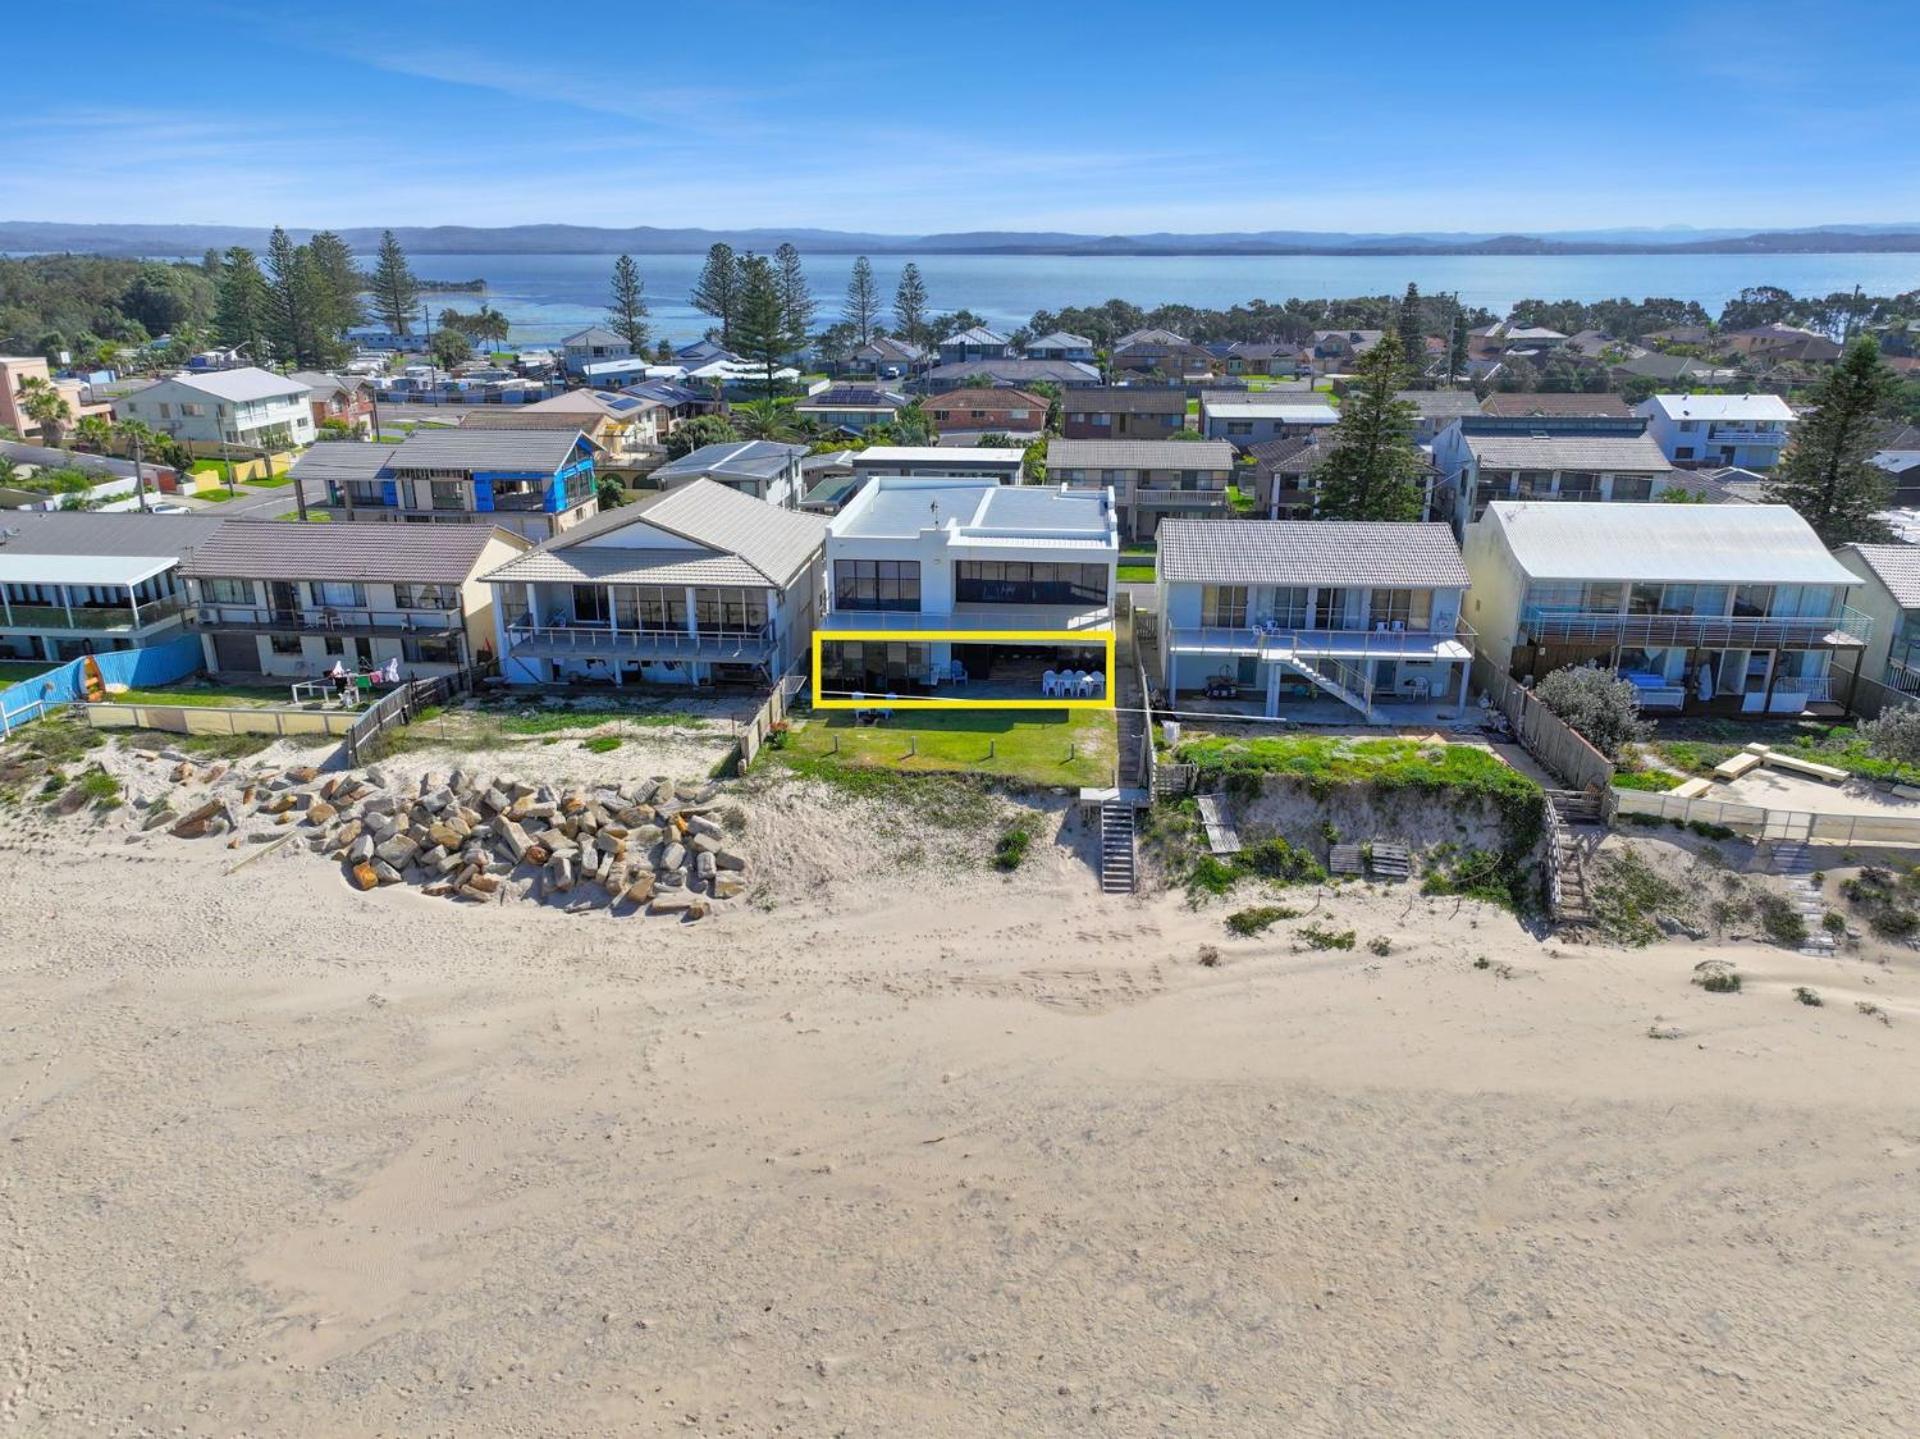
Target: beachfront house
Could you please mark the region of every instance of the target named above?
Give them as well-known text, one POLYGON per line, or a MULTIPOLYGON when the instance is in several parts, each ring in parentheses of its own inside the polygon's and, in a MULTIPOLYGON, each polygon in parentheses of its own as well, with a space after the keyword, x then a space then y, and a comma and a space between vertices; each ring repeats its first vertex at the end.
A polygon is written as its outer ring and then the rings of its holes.
POLYGON ((570 372, 580 375, 589 364, 633 358, 633 347, 625 337, 601 326, 590 326, 562 338, 559 343, 563 363, 570 372))
POLYGON ((495 650, 494 595, 479 577, 530 548, 529 540, 498 527, 479 525, 301 525, 235 520, 224 522, 182 562, 189 594, 188 625, 201 636, 207 670, 229 676, 316 680, 339 667, 361 674, 396 662, 403 678, 424 678, 468 670, 495 650))
POLYGON ((599 512, 594 463, 597 446, 576 429, 461 429, 420 430, 399 445, 336 443, 314 446, 291 467, 300 503, 332 520, 494 524, 537 541, 568 529, 599 512))
POLYGON ((1123 537, 1130 540, 1151 541, 1161 521, 1173 517, 1201 518, 1228 513, 1227 490, 1236 475, 1234 446, 1225 441, 1191 440, 1085 440, 1055 439, 1048 443, 1046 463, 1048 479, 1077 488, 1092 488, 1111 492, 1120 514, 1123 537))
POLYGON ((1647 434, 1676 467, 1734 467, 1763 472, 1777 466, 1796 416, 1784 400, 1774 394, 1711 395, 1655 394, 1634 409, 1647 421, 1647 434))
POLYGON ((1463 416, 1441 431, 1431 447, 1438 477, 1432 512, 1455 523, 1457 534, 1479 519, 1490 502, 1507 499, 1542 501, 1635 502, 1653 499, 1684 482, 1655 442, 1644 433, 1644 420, 1638 417, 1463 416))
POLYGON ((483 576, 496 592, 497 646, 504 678, 512 684, 587 683, 693 686, 728 683, 766 684, 803 661, 820 607, 825 520, 764 502, 704 477, 647 500, 609 511, 483 576))
POLYGON ((1160 386, 1118 386, 1089 388, 1065 393, 1061 398, 1063 437, 1071 439, 1131 440, 1136 439, 1165 440, 1185 427, 1187 398, 1184 388, 1160 386))
POLYGON ((115 418, 136 420, 209 454, 224 445, 272 453, 312 443, 317 435, 307 386, 299 381, 253 366, 214 372, 177 374, 144 388, 114 405, 115 418))
POLYGON ((1859 580, 1848 601, 1872 620, 1872 631, 1860 653, 1844 662, 1845 669, 1884 688, 1876 693, 1870 686, 1856 693, 1850 681, 1841 681, 1840 692, 1850 702, 1856 698, 1886 704, 1910 697, 1920 698, 1920 547, 1904 543, 1845 545, 1834 551, 1834 558, 1859 580))
POLYGON ((1243 451, 1256 444, 1277 439, 1298 438, 1320 431, 1329 430, 1338 423, 1339 413, 1323 395, 1303 392, 1208 391, 1201 393, 1199 417, 1200 431, 1207 439, 1228 441, 1243 451))
POLYGON ((701 480, 710 481, 783 509, 796 509, 805 493, 806 481, 802 463, 809 453, 806 445, 761 440, 757 441, 725 441, 701 447, 652 471, 651 483, 666 491, 701 480))
POLYGON ((1409 706, 1454 707, 1463 704, 1472 634, 1460 617, 1468 576, 1453 534, 1441 523, 1169 519, 1160 526, 1155 582, 1160 621, 1161 683, 1170 709, 1194 705, 1231 712, 1332 722, 1432 719, 1409 706))
POLYGON ((1583 505, 1497 500, 1468 531, 1464 554, 1472 580, 1468 617, 1478 632, 1480 650, 1498 669, 1526 683, 1571 664, 1617 671, 1639 689, 1643 709, 1694 714, 1799 714, 1832 700, 1831 667, 1835 653, 1859 652, 1873 637, 1874 621, 1847 603, 1859 577, 1828 553, 1806 521, 1787 505, 1632 503, 1583 505))
POLYGON ((174 639, 183 632, 184 588, 178 575, 182 559, 219 527, 220 520, 201 516, 32 511, 7 513, 0 521, 0 661, 65 661, 89 654, 140 648, 174 639))
POLYGON ((794 415, 836 431, 857 435, 877 426, 890 424, 908 402, 905 395, 872 385, 837 384, 800 399, 794 406, 794 415))
POLYGON ((968 701, 1044 698, 1046 672, 1105 670, 1106 642, 1112 631, 1114 582, 1120 540, 1110 493, 1057 486, 1007 487, 988 480, 883 475, 870 480, 829 522, 826 548, 830 602, 823 632, 820 690, 824 697, 929 695, 968 701), (943 631, 1040 632, 1059 637, 1048 640, 993 635, 973 644, 943 631), (833 633, 884 631, 838 642, 833 633))

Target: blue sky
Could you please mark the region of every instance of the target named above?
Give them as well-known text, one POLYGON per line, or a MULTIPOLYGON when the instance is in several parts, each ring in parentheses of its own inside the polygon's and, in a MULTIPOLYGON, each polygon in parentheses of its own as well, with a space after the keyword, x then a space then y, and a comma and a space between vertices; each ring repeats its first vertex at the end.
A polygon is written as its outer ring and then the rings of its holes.
POLYGON ((123 3, 28 6, 8 20, 9 161, 0 174, 0 219, 332 225, 421 224, 795 225, 899 233, 1000 227, 1105 232, 1244 230, 1530 230, 1676 224, 1757 226, 1920 220, 1920 67, 1912 0, 1567 5, 1366 3, 1200 7, 1135 3, 815 4, 720 0, 675 5, 439 4, 123 3))

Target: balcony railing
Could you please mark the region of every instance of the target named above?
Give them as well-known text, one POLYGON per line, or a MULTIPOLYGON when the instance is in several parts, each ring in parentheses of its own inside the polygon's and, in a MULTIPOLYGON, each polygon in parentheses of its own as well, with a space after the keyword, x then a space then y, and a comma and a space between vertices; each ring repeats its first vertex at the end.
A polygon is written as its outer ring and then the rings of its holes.
POLYGON ((950 612, 836 610, 825 617, 822 628, 827 631, 880 630, 915 632, 954 630, 1100 630, 1111 626, 1112 614, 1110 606, 1079 602, 1056 605, 1019 605, 962 601, 950 612))
POLYGON ((40 630, 80 630, 91 631, 132 630, 157 624, 179 613, 184 602, 176 596, 139 605, 137 609, 127 606, 87 606, 33 605, 13 603, 0 612, 0 628, 40 630))
POLYGON ((639 627, 569 624, 537 624, 525 614, 507 626, 508 645, 515 656, 596 658, 754 660, 765 658, 774 644, 775 634, 773 623, 744 627, 718 626, 691 632, 683 627, 639 627))
POLYGON ((1735 426, 1709 428, 1706 438, 1711 443, 1755 444, 1760 445, 1783 445, 1788 437, 1784 431, 1735 426))
POLYGON ((194 629, 295 633, 365 633, 438 635, 461 629, 464 620, 459 610, 412 610, 357 608, 324 608, 296 610, 200 603, 189 613, 189 623, 194 629))
POLYGON ((1587 641, 1664 647, 1681 645, 1727 649, 1830 648, 1862 648, 1872 635, 1872 618, 1847 606, 1822 616, 1742 617, 1738 616, 1557 611, 1529 605, 1522 614, 1526 631, 1535 640, 1587 641))
POLYGON ((1133 491, 1134 502, 1141 504, 1176 504, 1207 508, 1225 508, 1227 501, 1225 490, 1167 488, 1163 487, 1139 487, 1133 491))
POLYGON ((1476 630, 1462 619, 1450 628, 1393 628, 1390 621, 1365 629, 1289 629, 1272 622, 1235 626, 1207 626, 1172 630, 1171 649, 1175 652, 1229 653, 1270 659, 1282 656, 1360 660, 1381 659, 1469 659, 1476 630))

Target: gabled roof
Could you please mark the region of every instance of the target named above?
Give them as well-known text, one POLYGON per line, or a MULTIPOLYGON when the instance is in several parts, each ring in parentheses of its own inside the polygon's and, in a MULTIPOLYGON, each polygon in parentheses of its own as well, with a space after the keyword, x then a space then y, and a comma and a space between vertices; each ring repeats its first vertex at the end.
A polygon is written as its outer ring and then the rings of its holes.
POLYGON ((891 336, 876 336, 865 344, 856 348, 854 354, 858 355, 870 352, 881 357, 916 362, 924 358, 925 352, 922 348, 910 342, 891 336))
POLYGON ((176 383, 222 400, 236 403, 305 394, 307 387, 298 380, 282 377, 256 366, 222 371, 176 373, 161 383, 176 383))
POLYGON ((359 375, 341 375, 316 371, 294 371, 289 374, 288 378, 306 387, 309 391, 325 395, 356 392, 366 387, 368 383, 366 377, 359 375))
POLYGON ((1479 434, 1468 432, 1462 438, 1482 468, 1497 470, 1563 470, 1637 473, 1660 473, 1673 467, 1656 442, 1647 435, 1557 435, 1479 434))
POLYGON ((1093 342, 1088 338, 1057 330, 1029 341, 1026 348, 1029 353, 1038 349, 1079 349, 1092 350, 1093 342))
POLYGON ((449 470, 553 473, 570 463, 577 445, 594 443, 577 430, 487 430, 449 429, 417 432, 392 451, 390 466, 395 469, 445 469, 449 470))
POLYGON ((984 346, 993 345, 1004 346, 1009 343, 1008 338, 984 326, 975 326, 947 337, 938 342, 941 346, 966 345, 984 346))
POLYGON ((594 346, 623 345, 630 344, 625 337, 604 327, 590 326, 562 338, 558 343, 563 346, 571 345, 594 346))
POLYGON ((224 521, 180 566, 185 575, 261 579, 310 579, 412 583, 461 584, 471 578, 487 545, 497 539, 525 549, 527 541, 502 529, 486 525, 304 524, 238 519, 224 521))
POLYGON ((1483 413, 1481 403, 1471 390, 1404 390, 1396 393, 1393 399, 1414 405, 1421 418, 1439 419, 1483 413))
POLYGON ((1157 531, 1159 575, 1169 583, 1272 584, 1295 586, 1465 587, 1470 581, 1450 527, 1441 523, 1413 523, 1163 518, 1157 531))
POLYGON ((1048 406, 1046 398, 1013 387, 981 388, 969 388, 963 387, 927 397, 924 402, 925 408, 931 411, 959 408, 1003 409, 1012 408, 1038 409, 1043 415, 1048 406))
POLYGON ((0 514, 0 555, 139 558, 184 556, 226 522, 211 516, 63 511, 7 511, 0 514))
POLYGON ((1012 385, 1043 380, 1056 381, 1074 387, 1099 379, 1099 372, 1087 362, 1063 360, 1036 360, 1013 358, 978 358, 938 365, 928 373, 931 380, 963 379, 981 374, 1012 385))
POLYGON ((757 441, 725 441, 701 447, 652 471, 652 480, 661 483, 687 477, 730 475, 754 479, 774 478, 785 472, 795 459, 806 456, 808 446, 761 440, 757 441))
POLYGON ((566 392, 520 408, 523 412, 539 414, 578 414, 601 415, 613 420, 626 421, 635 419, 657 403, 646 398, 583 388, 566 392))
POLYGON ((1848 544, 1834 552, 1844 565, 1848 556, 1857 556, 1862 566, 1883 584, 1901 610, 1920 609, 1920 546, 1898 543, 1885 544, 1848 544))
POLYGON ((1185 346, 1189 342, 1183 337, 1165 328, 1147 328, 1131 332, 1118 338, 1114 343, 1116 349, 1137 344, 1149 344, 1185 346))
POLYGON ((1183 387, 1137 386, 1118 387, 1100 386, 1075 390, 1062 396, 1063 413, 1185 414, 1187 397, 1183 387))
POLYGON ((704 478, 644 501, 605 512, 544 543, 526 555, 482 577, 491 582, 598 582, 767 586, 785 589, 822 551, 828 523, 818 516, 783 509, 704 478), (654 546, 616 542, 611 538, 636 523, 648 526, 684 544, 654 546))
POLYGON ((1046 464, 1072 469, 1231 470, 1236 462, 1233 444, 1223 440, 1155 440, 1055 439, 1048 442, 1046 464))
POLYGON ((905 395, 874 386, 844 384, 831 386, 826 390, 804 397, 797 402, 795 408, 799 410, 830 409, 893 410, 908 404, 905 395))
POLYGON ((1804 519, 1788 505, 1721 505, 1494 501, 1481 522, 1495 525, 1524 572, 1535 580, 1617 580, 1645 582, 1851 584, 1858 579, 1832 557, 1804 519))

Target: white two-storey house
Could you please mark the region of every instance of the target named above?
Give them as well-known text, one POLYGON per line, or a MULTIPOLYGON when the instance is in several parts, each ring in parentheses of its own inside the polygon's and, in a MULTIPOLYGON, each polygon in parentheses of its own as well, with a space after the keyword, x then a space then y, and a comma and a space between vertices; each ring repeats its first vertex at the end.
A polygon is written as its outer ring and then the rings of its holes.
POLYGON ((1647 432, 1670 462, 1679 467, 1733 467, 1757 471, 1769 470, 1778 464, 1796 416, 1783 398, 1772 394, 1712 395, 1655 394, 1635 408, 1635 413, 1647 419, 1647 432))

